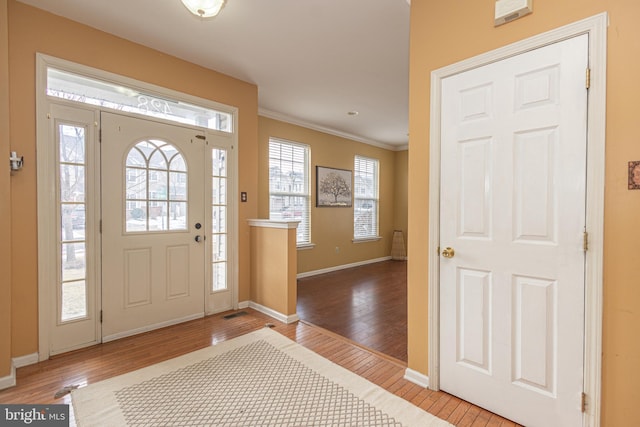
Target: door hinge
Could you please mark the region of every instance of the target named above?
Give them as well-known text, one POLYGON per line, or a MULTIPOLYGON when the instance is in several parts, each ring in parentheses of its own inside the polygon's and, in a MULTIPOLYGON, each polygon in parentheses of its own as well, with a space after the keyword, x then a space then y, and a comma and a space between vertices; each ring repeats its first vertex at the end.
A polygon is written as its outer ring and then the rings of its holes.
POLYGON ((586 231, 584 231, 583 236, 583 248, 584 252, 587 252, 588 250, 588 232, 586 231))
POLYGON ((438 246, 437 249, 437 256, 440 256, 440 246, 438 246))
POLYGON ((586 71, 586 89, 589 89, 590 87, 590 68, 587 68, 586 71))
POLYGON ((101 127, 98 131, 98 138, 100 144, 102 141, 102 130, 101 127))
POLYGON ((99 320, 101 324, 103 321, 103 312, 104 311, 100 310, 100 316, 99 320))
POLYGON ((581 412, 584 413, 586 412, 587 408, 587 398, 586 393, 582 392, 581 395, 581 412))
POLYGON ((102 231, 102 220, 99 220, 99 232, 101 235, 102 231))

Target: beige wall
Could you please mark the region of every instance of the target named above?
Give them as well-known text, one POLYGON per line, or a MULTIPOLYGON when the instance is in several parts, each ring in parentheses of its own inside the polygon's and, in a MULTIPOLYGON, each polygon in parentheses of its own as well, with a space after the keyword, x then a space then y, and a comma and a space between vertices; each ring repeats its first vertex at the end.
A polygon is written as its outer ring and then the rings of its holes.
POLYGON ((640 264, 638 255, 640 198, 640 191, 627 191, 626 166, 629 160, 640 160, 640 152, 638 111, 640 63, 640 4, 633 0, 533 0, 534 14, 500 27, 493 28, 494 0, 460 0, 453 2, 437 2, 418 0, 411 4, 410 91, 409 226, 411 233, 408 275, 409 285, 409 367, 427 373, 427 310, 428 192, 430 71, 444 66, 605 11, 609 13, 607 80, 606 187, 605 200, 603 371, 603 386, 602 425, 608 427, 626 426, 640 421, 640 367, 640 340, 637 332, 640 328, 640 264))
MULTIPOLYGON (((12 292, 7 292, 3 277, 0 299, 2 305, 11 300, 12 326, 12 357, 36 353, 38 340, 37 269, 37 251, 35 135, 36 131, 35 108, 35 53, 39 52, 226 104, 239 107, 239 189, 255 196, 257 192, 257 86, 234 79, 91 28, 59 17, 12 0, 8 0, 9 20, 10 125, 12 135, 21 135, 13 140, 12 148, 25 156, 25 169, 12 178, 11 229, 21 238, 11 240, 12 292)), ((249 202, 239 205, 239 249, 240 255, 239 300, 248 300, 250 294, 249 259, 249 227, 245 219, 257 217, 257 197, 250 197, 249 202)), ((6 156, 1 163, 0 194, 3 198, 6 191, 5 167, 6 156)), ((2 225, 8 217, 2 210, 2 225)), ((6 251, 3 242, 0 251, 6 251)), ((11 341, 2 339, 3 344, 11 341)))
POLYGON ((251 301, 266 307, 287 316, 296 314, 297 294, 296 272, 297 266, 296 233, 295 228, 275 228, 260 226, 251 226, 251 301))
POLYGON ((8 35, 7 24, 8 20, 7 7, 7 0, 0 0, 0 160, 5 159, 0 162, 0 379, 9 375, 11 371, 11 230, 10 177, 9 164, 7 160, 10 150, 9 111, 9 104, 8 89, 9 85, 8 66, 8 35))
POLYGON ((396 191, 395 152, 264 117, 259 117, 259 218, 269 218, 269 195, 268 144, 270 136, 306 144, 311 147, 311 187, 312 199, 311 220, 313 249, 298 251, 298 273, 302 273, 384 257, 390 255, 392 236, 395 225, 395 215, 396 191), (353 170, 354 155, 361 155, 378 159, 380 168, 380 207, 379 230, 382 241, 353 244, 353 208, 315 208, 316 185, 315 174, 315 165, 353 170), (339 248, 338 254, 335 247, 339 248))

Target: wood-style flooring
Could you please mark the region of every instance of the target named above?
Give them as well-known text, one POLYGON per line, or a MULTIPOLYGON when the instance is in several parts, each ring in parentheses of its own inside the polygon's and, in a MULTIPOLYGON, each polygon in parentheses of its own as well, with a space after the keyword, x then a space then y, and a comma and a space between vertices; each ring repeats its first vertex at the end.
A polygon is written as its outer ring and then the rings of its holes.
MULTIPOLYGON (((457 426, 487 427, 491 426, 518 427, 514 423, 443 392, 434 392, 416 385, 404 379, 404 364, 361 347, 331 332, 302 322, 286 325, 251 309, 244 309, 245 314, 228 319, 223 318, 228 312, 99 345, 58 356, 47 361, 17 369, 17 386, 0 391, 0 403, 6 404, 35 403, 49 404, 56 403, 72 404, 69 394, 57 399, 53 395, 64 386, 73 385, 85 386, 215 344, 263 327, 268 323, 275 324, 274 330, 342 366, 431 413, 457 426)), ((76 425, 72 416, 71 425, 76 425)))
POLYGON ((385 261, 299 279, 297 289, 298 294, 297 307, 297 315, 305 321, 329 330, 364 346, 407 363, 407 261, 385 261))

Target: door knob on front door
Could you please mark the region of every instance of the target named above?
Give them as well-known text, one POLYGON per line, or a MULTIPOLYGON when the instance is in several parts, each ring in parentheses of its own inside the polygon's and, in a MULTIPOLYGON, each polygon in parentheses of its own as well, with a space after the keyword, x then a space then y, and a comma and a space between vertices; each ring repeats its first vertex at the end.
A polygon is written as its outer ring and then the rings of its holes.
POLYGON ((194 240, 199 243, 203 241, 204 240, 202 236, 198 235, 196 235, 194 240))
POLYGON ((446 247, 442 252, 442 256, 446 258, 453 258, 455 254, 455 253, 454 249, 450 247, 446 247))

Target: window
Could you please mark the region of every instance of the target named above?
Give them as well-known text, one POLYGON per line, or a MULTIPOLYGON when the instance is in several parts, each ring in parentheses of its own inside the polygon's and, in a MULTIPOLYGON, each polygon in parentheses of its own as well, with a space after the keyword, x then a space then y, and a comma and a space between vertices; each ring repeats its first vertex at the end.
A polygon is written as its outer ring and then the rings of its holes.
POLYGON ((269 142, 269 171, 270 205, 270 220, 300 221, 297 230, 297 245, 311 244, 310 227, 310 191, 309 178, 310 148, 306 145, 279 140, 271 138, 269 142))
POLYGON ((229 133, 233 133, 233 116, 229 113, 199 106, 166 97, 160 97, 152 93, 131 87, 127 87, 104 80, 87 77, 77 74, 52 68, 47 68, 47 85, 46 92, 48 96, 98 106, 109 108, 120 111, 130 112, 163 119, 207 128, 229 133))
POLYGON ((378 160, 357 156, 356 155, 354 165, 354 239, 361 239, 378 238, 378 209, 379 202, 378 198, 379 164, 378 160))
POLYGON ((212 153, 212 234, 212 291, 222 291, 228 289, 227 276, 227 237, 228 233, 227 226, 227 195, 228 189, 227 150, 220 148, 213 148, 212 153))
POLYGON ((126 180, 126 210, 125 215, 127 232, 136 232, 178 230, 186 230, 187 206, 187 168, 183 157, 175 146, 156 140, 145 140, 131 148, 126 158, 125 176, 126 180))
POLYGON ((59 122, 57 140, 59 147, 58 163, 59 167, 58 181, 59 189, 58 197, 60 236, 59 244, 61 261, 60 282, 59 294, 61 303, 59 308, 58 319, 63 322, 86 318, 88 314, 87 298, 86 237, 86 147, 86 127, 59 122))

